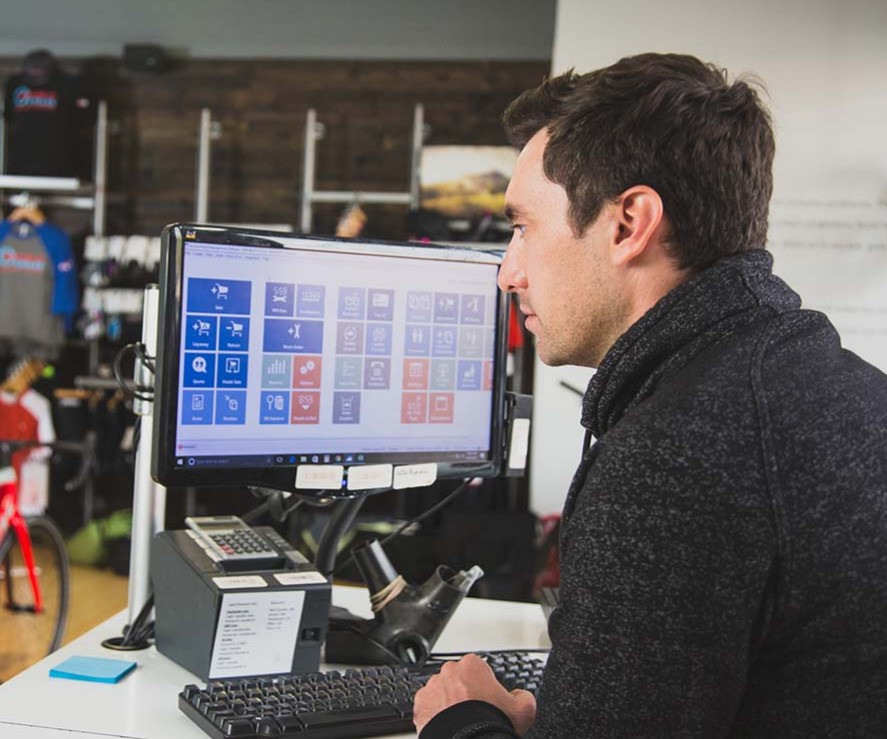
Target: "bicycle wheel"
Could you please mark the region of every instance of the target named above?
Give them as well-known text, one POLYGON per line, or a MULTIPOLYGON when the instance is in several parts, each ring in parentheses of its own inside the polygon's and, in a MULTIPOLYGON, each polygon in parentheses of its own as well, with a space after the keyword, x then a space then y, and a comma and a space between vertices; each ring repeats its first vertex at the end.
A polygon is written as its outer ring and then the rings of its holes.
POLYGON ((42 607, 39 613, 35 612, 33 592, 18 539, 11 529, 0 547, 0 650, 3 666, 1 678, 9 678, 8 670, 33 664, 60 646, 67 621, 69 594, 69 561, 61 534, 51 520, 41 515, 26 519, 31 541, 35 567, 42 600, 42 607))

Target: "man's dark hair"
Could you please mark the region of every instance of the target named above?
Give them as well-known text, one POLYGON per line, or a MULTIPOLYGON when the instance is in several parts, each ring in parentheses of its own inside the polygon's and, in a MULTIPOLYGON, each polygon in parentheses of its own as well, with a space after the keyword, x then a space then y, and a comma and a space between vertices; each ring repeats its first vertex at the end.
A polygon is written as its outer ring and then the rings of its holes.
POLYGON ((662 199, 671 230, 668 239, 669 251, 679 267, 698 271, 725 256, 765 246, 775 146, 770 117, 752 84, 742 79, 728 83, 725 71, 688 55, 650 53, 624 58, 611 66, 582 75, 569 71, 521 94, 508 108, 502 118, 511 143, 521 148, 543 127, 549 134, 543 164, 546 177, 564 187, 569 198, 571 226, 578 236, 596 219, 604 206, 632 186, 645 185, 655 189, 662 199))

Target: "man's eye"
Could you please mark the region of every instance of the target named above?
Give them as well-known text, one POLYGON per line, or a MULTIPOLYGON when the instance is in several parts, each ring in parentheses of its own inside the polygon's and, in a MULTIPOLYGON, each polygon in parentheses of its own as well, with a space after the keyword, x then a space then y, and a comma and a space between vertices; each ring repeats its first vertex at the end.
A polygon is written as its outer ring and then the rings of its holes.
POLYGON ((526 230, 526 225, 522 224, 512 224, 511 227, 513 231, 518 231, 522 234, 524 234, 526 230))

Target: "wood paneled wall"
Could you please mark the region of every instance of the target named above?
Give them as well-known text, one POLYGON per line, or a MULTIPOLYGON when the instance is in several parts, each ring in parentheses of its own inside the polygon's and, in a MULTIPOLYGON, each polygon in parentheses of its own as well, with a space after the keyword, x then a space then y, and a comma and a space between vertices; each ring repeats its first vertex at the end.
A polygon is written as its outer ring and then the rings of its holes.
MULTIPOLYGON (((110 188, 120 201, 109 208, 109 233, 157 233, 168 222, 193 219, 198 122, 201 108, 209 107, 222 127, 222 138, 213 142, 210 213, 212 221, 248 223, 298 223, 305 113, 314 106, 327 134, 318 146, 316 186, 321 189, 406 190, 408 186, 411 129, 414 103, 423 102, 431 134, 428 144, 505 144, 499 121, 503 109, 520 91, 538 83, 549 70, 546 62, 431 62, 271 60, 194 60, 180 63, 166 74, 152 75, 124 70, 117 59, 65 61, 66 70, 80 72, 93 95, 108 99, 112 123, 109 166, 110 188)), ((367 233, 378 238, 404 238, 405 207, 375 206, 366 208, 370 216, 367 233)), ((331 233, 340 208, 320 205, 315 208, 315 233, 331 233)), ((18 69, 20 59, 0 59, 0 78, 18 69)))

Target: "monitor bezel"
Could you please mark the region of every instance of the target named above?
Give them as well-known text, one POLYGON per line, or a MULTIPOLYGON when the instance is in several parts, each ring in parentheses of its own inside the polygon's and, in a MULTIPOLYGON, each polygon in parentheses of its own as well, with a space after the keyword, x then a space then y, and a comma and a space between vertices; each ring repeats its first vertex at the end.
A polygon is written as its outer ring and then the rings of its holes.
MULTIPOLYGON (((176 433, 178 413, 178 386, 182 324, 183 270, 184 250, 187 242, 211 243, 276 248, 299 248, 285 245, 282 240, 295 239, 312 242, 311 248, 342 250, 342 245, 356 244, 400 249, 407 247, 418 256, 418 249, 435 250, 442 254, 466 250, 457 246, 405 242, 313 236, 247 229, 176 223, 168 226, 162 231, 161 250, 154 416, 151 471, 154 480, 168 487, 208 487, 253 486, 331 497, 351 497, 358 493, 346 489, 347 467, 342 490, 311 491, 295 487, 296 473, 300 463, 269 467, 250 467, 194 468, 176 465, 176 433), (165 382, 167 377, 176 378, 171 382, 165 382)), ((495 477, 502 471, 505 455, 505 373, 494 371, 490 440, 490 460, 437 462, 437 478, 495 477)), ((509 301, 504 293, 497 291, 494 368, 504 368, 506 360, 509 301)), ((501 265, 501 250, 490 249, 482 252, 501 265)))

